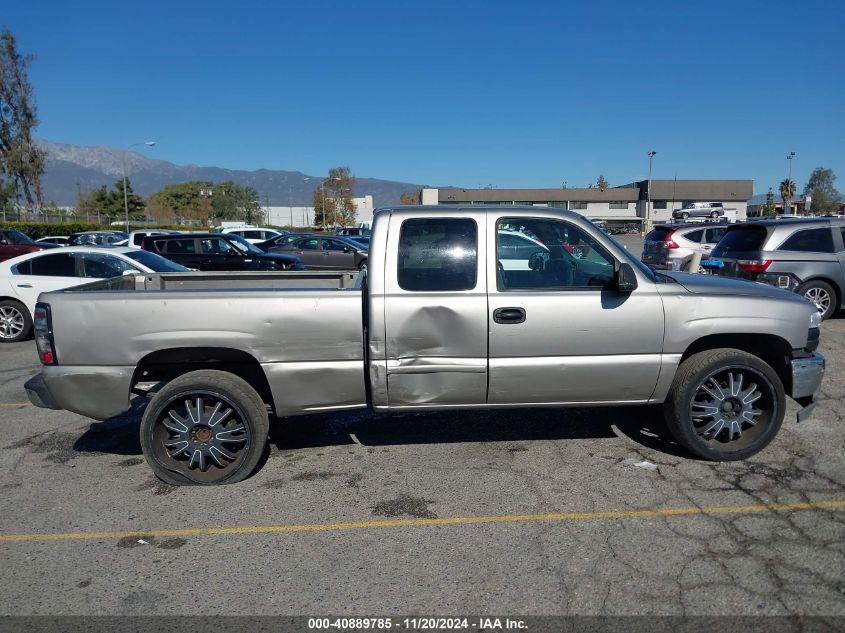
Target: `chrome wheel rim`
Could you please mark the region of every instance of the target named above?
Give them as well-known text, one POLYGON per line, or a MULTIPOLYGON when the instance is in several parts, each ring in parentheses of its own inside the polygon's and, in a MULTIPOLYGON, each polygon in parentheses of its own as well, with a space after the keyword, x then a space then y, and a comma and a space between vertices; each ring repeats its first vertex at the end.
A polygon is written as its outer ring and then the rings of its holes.
POLYGON ((804 294, 804 297, 815 305, 818 311, 823 314, 828 310, 831 304, 831 296, 826 290, 820 287, 809 288, 804 294))
POLYGON ((162 408, 152 432, 153 457, 166 469, 178 473, 192 481, 206 483, 220 480, 227 477, 236 471, 245 459, 252 441, 251 434, 243 412, 235 403, 221 394, 208 391, 190 391, 174 395, 162 408))
POLYGON ((698 386, 690 406, 689 412, 695 432, 701 440, 715 447, 743 448, 765 433, 776 416, 777 406, 775 391, 771 382, 759 371, 747 366, 722 367, 708 375, 698 386))
POLYGON ((12 339, 17 337, 23 332, 25 321, 23 313, 18 309, 11 306, 0 307, 0 338, 5 339, 12 339))
POLYGON ((571 250, 571 255, 576 259, 581 259, 585 256, 584 255, 583 249, 579 247, 576 247, 571 250))

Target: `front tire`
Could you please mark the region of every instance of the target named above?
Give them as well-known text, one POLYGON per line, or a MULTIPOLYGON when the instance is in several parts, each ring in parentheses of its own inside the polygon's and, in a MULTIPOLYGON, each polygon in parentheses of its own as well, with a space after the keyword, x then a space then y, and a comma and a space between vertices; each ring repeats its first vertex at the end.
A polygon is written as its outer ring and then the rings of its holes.
POLYGON ((802 296, 815 305, 821 315, 823 320, 830 318, 837 309, 837 296, 831 285, 823 281, 815 280, 806 283, 799 287, 798 291, 802 296))
POLYGON ((31 335, 33 326, 32 319, 28 309, 20 302, 13 300, 4 300, 0 302, 0 343, 13 343, 28 339, 31 335))
POLYGON ((713 211, 710 216, 713 219, 718 219, 719 217, 719 215, 718 211, 713 211))
POLYGON ((684 212, 680 216, 682 220, 687 220, 690 218, 690 214, 686 212, 684 212))
POLYGON ((143 416, 140 429, 141 446, 146 460, 158 478, 172 485, 215 485, 239 482, 252 474, 259 462, 268 442, 269 424, 266 406, 257 392, 244 380, 228 372, 213 370, 200 370, 187 373, 171 381, 152 398, 143 416))
POLYGON ((732 461, 745 459, 764 449, 774 438, 781 427, 785 412, 785 394, 781 380, 769 365, 757 357, 736 349, 724 348, 704 351, 689 357, 679 367, 664 408, 667 425, 677 441, 696 456, 713 461, 732 461))

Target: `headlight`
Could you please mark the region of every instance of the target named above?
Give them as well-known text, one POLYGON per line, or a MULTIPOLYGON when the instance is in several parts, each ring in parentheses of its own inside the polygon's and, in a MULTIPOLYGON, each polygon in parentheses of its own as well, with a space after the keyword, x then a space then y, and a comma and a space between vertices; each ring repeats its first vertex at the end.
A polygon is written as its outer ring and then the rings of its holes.
POLYGON ((810 319, 809 328, 819 328, 822 322, 822 317, 821 312, 815 311, 811 314, 810 319))

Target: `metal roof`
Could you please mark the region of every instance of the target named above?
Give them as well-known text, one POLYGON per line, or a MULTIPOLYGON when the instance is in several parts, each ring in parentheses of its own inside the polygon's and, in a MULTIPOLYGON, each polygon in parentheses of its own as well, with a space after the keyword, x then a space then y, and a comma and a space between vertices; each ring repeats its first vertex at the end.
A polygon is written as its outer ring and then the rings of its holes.
MULTIPOLYGON (((651 179, 651 200, 682 200, 705 201, 746 201, 753 197, 753 180, 663 180, 651 179)), ((647 197, 648 181, 642 180, 627 186, 635 186, 639 188, 643 200, 647 197)))

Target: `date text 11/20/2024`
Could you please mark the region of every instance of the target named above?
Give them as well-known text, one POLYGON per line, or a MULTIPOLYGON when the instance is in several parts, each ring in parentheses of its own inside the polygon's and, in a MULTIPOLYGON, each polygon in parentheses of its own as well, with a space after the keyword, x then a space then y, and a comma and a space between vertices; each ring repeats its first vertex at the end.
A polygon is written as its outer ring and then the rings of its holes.
POLYGON ((340 630, 344 631, 365 630, 375 631, 432 630, 473 630, 484 631, 507 630, 524 630, 528 628, 524 620, 511 618, 489 617, 468 618, 464 617, 421 617, 393 618, 388 617, 374 618, 359 617, 339 618, 308 618, 308 630, 340 630))

